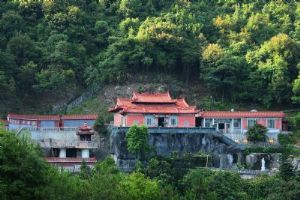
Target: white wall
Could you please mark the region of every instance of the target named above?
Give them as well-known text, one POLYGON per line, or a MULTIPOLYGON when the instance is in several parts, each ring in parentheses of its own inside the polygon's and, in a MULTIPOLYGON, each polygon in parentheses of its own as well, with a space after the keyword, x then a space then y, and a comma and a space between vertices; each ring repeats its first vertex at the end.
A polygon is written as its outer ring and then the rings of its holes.
POLYGON ((66 149, 62 148, 61 148, 59 152, 59 158, 66 158, 66 149))
POLYGON ((89 154, 89 149, 83 149, 81 150, 82 156, 82 158, 89 158, 90 157, 89 154))

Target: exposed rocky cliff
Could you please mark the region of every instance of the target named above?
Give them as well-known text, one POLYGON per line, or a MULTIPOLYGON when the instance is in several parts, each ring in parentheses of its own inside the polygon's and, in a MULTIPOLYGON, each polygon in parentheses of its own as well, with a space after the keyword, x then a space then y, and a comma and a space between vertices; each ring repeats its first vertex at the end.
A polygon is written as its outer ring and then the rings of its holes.
MULTIPOLYGON (((156 155, 169 157, 174 151, 180 155, 187 153, 197 153, 201 151, 211 154, 213 159, 213 166, 220 168, 229 168, 236 164, 242 157, 241 154, 243 146, 238 144, 214 130, 215 129, 187 128, 148 128, 149 136, 149 144, 153 149, 156 155)), ((134 155, 128 152, 125 139, 125 135, 128 129, 129 128, 120 128, 114 127, 111 130, 110 144, 111 142, 111 154, 113 155, 118 167, 124 171, 129 171, 134 168, 136 159, 134 155)))

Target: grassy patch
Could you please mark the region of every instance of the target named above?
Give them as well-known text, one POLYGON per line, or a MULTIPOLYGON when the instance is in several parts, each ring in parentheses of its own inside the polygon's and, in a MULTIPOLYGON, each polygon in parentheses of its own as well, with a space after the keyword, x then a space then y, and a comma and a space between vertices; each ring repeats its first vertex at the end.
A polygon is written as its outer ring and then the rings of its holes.
POLYGON ((107 105, 104 103, 100 102, 99 98, 97 97, 89 99, 83 103, 79 106, 74 108, 67 112, 67 114, 99 114, 100 117, 101 115, 105 122, 108 122, 112 120, 113 118, 113 117, 112 113, 108 112, 108 105, 107 105))

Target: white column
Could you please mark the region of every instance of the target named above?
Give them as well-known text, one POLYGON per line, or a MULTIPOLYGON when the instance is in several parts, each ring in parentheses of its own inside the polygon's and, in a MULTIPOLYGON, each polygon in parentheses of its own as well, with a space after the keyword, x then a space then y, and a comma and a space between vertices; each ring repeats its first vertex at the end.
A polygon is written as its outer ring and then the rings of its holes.
POLYGON ((81 154, 82 158, 89 158, 90 157, 89 154, 89 149, 82 149, 81 153, 82 155, 81 154))
POLYGON ((240 129, 241 133, 242 135, 243 133, 243 122, 244 118, 241 118, 241 131, 240 129))
POLYGON ((231 133, 234 133, 234 119, 232 117, 231 129, 231 133))
POLYGON ((206 127, 205 124, 205 118, 203 118, 203 126, 201 127, 205 128, 206 127))
POLYGON ((61 150, 60 148, 59 154, 59 158, 66 158, 66 150, 67 149, 63 148, 61 150))

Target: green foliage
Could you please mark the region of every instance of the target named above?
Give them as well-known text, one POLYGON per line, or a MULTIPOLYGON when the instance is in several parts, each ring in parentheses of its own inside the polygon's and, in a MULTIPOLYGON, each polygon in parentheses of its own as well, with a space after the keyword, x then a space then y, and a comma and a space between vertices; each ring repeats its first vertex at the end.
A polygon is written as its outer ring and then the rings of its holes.
POLYGON ((163 76, 171 75, 186 82, 195 81, 202 84, 211 91, 210 95, 232 101, 254 102, 269 106, 280 104, 284 105, 299 102, 299 53, 300 29, 299 4, 295 1, 272 0, 268 1, 219 1, 197 0, 193 1, 173 0, 166 1, 148 0, 57 1, 21 1, 2 1, 0 11, 0 86, 4 89, 0 91, 2 110, 7 111, 24 101, 33 107, 40 98, 36 98, 50 93, 55 94, 63 93, 71 87, 78 90, 86 88, 91 84, 100 83, 121 82, 135 79, 135 74, 159 74, 163 76))
POLYGON ((267 128, 262 125, 258 124, 255 124, 254 126, 248 129, 247 133, 247 137, 249 141, 254 142, 264 142, 266 139, 267 128))
MULTIPOLYGON (((300 177, 292 172, 291 165, 283 164, 280 170, 280 176, 267 176, 267 175, 249 180, 242 179, 238 174, 230 172, 205 169, 200 168, 189 170, 189 164, 184 169, 184 162, 190 162, 189 156, 179 161, 177 156, 167 159, 154 159, 150 160, 147 167, 143 172, 123 173, 119 171, 113 159, 109 157, 102 161, 97 163, 91 171, 84 162, 80 174, 71 174, 49 166, 43 159, 39 149, 29 141, 24 138, 17 137, 14 133, 8 132, 0 128, 0 195, 1 199, 38 199, 61 200, 93 200, 100 199, 115 200, 119 199, 132 200, 138 200, 142 199, 151 200, 165 200, 170 199, 174 200, 185 199, 209 199, 213 200, 230 199, 279 200, 283 199, 290 200, 294 200, 298 199, 300 192, 300 177), (181 176, 178 175, 180 170, 181 176)), ((287 151, 284 155, 289 155, 287 151)))
POLYGON ((278 140, 281 145, 286 145, 293 144, 294 142, 293 136, 290 134, 279 134, 278 136, 278 140))
POLYGON ((280 161, 280 176, 285 180, 289 180, 295 177, 294 165, 293 167, 292 162, 291 158, 289 158, 289 154, 285 153, 284 152, 281 156, 280 161))
POLYGON ((7 132, 0 127, 0 186, 3 190, 0 189, 0 193, 3 198, 1 199, 39 199, 44 198, 40 192, 48 183, 46 174, 48 168, 44 160, 41 156, 41 153, 37 146, 31 143, 25 138, 18 138, 15 134, 11 132, 7 132))
POLYGON ((207 167, 211 166, 212 159, 210 155, 204 154, 187 154, 180 156, 173 154, 170 158, 158 157, 153 158, 149 160, 149 161, 142 171, 147 176, 151 178, 155 178, 165 184, 169 184, 181 188, 181 180, 189 170, 199 167, 207 167))
POLYGON ((90 176, 92 171, 91 169, 83 159, 83 162, 81 163, 80 170, 80 174, 79 174, 82 179, 88 179, 90 176))
POLYGON ((274 145, 265 147, 261 146, 254 146, 256 145, 252 146, 250 144, 250 147, 248 147, 244 150, 244 154, 247 155, 251 154, 252 153, 279 153, 292 152, 292 149, 288 146, 276 146, 274 145))
POLYGON ((107 130, 107 126, 106 128, 105 122, 103 118, 103 116, 99 115, 98 116, 98 117, 95 122, 94 126, 94 130, 98 132, 97 133, 102 135, 106 135, 108 131, 107 130))
POLYGON ((147 127, 134 125, 135 126, 131 126, 126 134, 126 138, 127 146, 128 151, 135 154, 136 155, 140 158, 144 156, 147 151, 149 150, 148 139, 148 131, 147 127))
POLYGON ((288 181, 283 180, 279 180, 275 181, 273 183, 272 189, 271 189, 267 199, 270 200, 279 200, 283 199, 288 200, 295 200, 299 198, 300 192, 300 183, 299 185, 300 177, 298 176, 288 181))
POLYGON ((196 169, 192 170, 184 177, 183 182, 185 185, 186 193, 189 199, 247 199, 248 195, 243 191, 243 181, 238 174, 233 173, 229 172, 213 172, 209 170, 205 169, 196 169))
POLYGON ((297 113, 293 119, 293 121, 292 121, 295 126, 295 131, 296 131, 300 130, 300 112, 298 113, 297 113))
POLYGON ((120 188, 120 197, 125 200, 138 200, 142 199, 149 200, 154 200, 159 199, 157 200, 163 199, 162 193, 160 192, 160 188, 158 182, 154 180, 150 180, 149 178, 145 178, 144 174, 138 173, 133 173, 129 176, 125 177, 125 179, 121 181, 119 186, 120 188))
POLYGON ((268 195, 269 195, 276 192, 271 192, 276 190, 274 190, 274 185, 281 180, 279 177, 275 176, 270 176, 264 175, 262 176, 258 176, 257 178, 250 180, 246 183, 244 187, 250 198, 248 199, 258 199, 256 200, 263 199, 267 199, 268 195))

